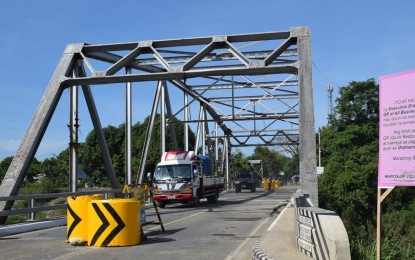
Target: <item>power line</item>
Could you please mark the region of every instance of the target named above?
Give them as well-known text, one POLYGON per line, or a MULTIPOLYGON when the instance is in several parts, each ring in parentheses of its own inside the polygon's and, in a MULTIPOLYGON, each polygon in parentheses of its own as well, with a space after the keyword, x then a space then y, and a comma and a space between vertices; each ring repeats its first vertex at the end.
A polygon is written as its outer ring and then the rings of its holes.
POLYGON ((321 73, 321 74, 330 85, 330 81, 331 82, 333 81, 329 79, 318 67, 314 61, 312 61, 313 66, 317 69, 317 71, 321 73))

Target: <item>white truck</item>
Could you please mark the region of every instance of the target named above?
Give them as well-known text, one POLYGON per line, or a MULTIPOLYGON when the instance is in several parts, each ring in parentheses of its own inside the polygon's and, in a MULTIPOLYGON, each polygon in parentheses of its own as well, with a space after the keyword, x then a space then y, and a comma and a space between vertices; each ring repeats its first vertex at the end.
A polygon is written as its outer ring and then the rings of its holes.
POLYGON ((153 187, 153 198, 160 208, 164 208, 166 204, 175 203, 191 204, 198 206, 201 198, 207 198, 208 202, 212 203, 216 203, 219 197, 219 193, 225 188, 225 178, 212 170, 211 160, 206 156, 196 155, 194 151, 184 151, 182 152, 168 152, 164 153, 159 164, 157 166, 152 179, 153 187))

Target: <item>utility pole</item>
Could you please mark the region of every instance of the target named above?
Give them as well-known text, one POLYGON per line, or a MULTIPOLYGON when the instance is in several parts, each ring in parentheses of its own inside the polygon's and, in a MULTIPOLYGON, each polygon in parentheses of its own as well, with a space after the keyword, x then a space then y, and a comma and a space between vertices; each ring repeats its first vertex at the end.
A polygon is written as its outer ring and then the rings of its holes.
POLYGON ((318 176, 324 173, 324 167, 321 166, 321 129, 319 129, 318 136, 318 161, 317 172, 316 170, 317 176, 318 176))
POLYGON ((326 86, 326 90, 328 94, 328 117, 330 118, 333 114, 333 105, 332 101, 333 85, 331 84, 329 84, 326 86))

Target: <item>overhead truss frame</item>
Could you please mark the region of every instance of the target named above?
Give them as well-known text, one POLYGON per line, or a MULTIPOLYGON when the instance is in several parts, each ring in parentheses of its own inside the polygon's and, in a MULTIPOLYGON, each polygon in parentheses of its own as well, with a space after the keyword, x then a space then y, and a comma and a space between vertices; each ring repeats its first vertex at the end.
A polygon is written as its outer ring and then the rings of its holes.
MULTIPOLYGON (((208 145, 212 145, 211 140, 220 140, 231 147, 288 145, 299 147, 300 163, 300 173, 302 180, 302 192, 310 197, 314 204, 318 205, 316 180, 314 176, 316 171, 314 117, 311 65, 311 48, 310 31, 308 27, 294 27, 287 31, 163 40, 146 41, 112 44, 68 44, 30 125, 0 187, 0 196, 16 196, 31 161, 34 156, 62 94, 65 89, 81 85, 103 155, 105 165, 114 188, 118 187, 110 157, 91 90, 96 85, 153 81, 157 82, 157 90, 154 102, 162 102, 161 106, 168 109, 167 113, 163 113, 163 120, 168 125, 180 116, 185 125, 198 124, 204 132, 202 151, 209 150, 208 145), (185 102, 179 104, 171 101, 175 91, 183 94, 185 102), (216 130, 209 133, 208 128, 216 130)), ((7 209, 11 204, 0 204, 0 208, 7 209)), ((156 108, 153 104, 152 112, 154 117, 156 108)), ((143 173, 140 168, 140 180, 143 173)), ((147 134, 147 138, 151 138, 151 134, 147 134)), ((72 127, 76 130, 76 123, 72 127)))

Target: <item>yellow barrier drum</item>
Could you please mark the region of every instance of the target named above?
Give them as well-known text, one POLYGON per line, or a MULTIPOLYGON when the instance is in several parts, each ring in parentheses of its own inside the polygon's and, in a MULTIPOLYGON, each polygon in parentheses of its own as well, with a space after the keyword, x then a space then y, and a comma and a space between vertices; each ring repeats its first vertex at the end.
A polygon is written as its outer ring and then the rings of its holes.
POLYGON ((273 180, 272 183, 272 189, 274 190, 278 190, 279 188, 279 180, 273 180))
POLYGON ((140 230, 141 228, 139 216, 140 208, 140 202, 136 199, 113 199, 109 200, 103 200, 91 201, 88 208, 88 218, 89 222, 88 227, 88 246, 104 247, 109 246, 128 246, 140 244, 140 230))
POLYGON ((263 182, 263 189, 265 190, 269 190, 270 188, 270 184, 268 180, 269 179, 265 179, 263 182))
POLYGON ((67 239, 69 240, 72 238, 81 239, 79 240, 87 241, 88 235, 87 229, 88 221, 88 207, 89 203, 93 200, 102 200, 102 195, 98 195, 87 196, 68 197, 67 200, 67 239))

